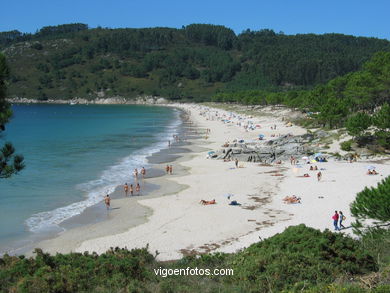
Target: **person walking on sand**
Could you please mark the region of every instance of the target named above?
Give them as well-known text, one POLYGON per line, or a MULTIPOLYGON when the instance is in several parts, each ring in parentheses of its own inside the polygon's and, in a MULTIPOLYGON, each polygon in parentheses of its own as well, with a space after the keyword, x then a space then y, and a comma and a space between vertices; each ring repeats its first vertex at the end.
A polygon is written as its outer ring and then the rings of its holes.
POLYGON ((136 181, 138 178, 138 171, 136 167, 133 172, 133 177, 134 175, 136 181))
POLYGON ((169 172, 171 176, 173 173, 173 167, 171 164, 169 167, 169 172))
POLYGON ((339 231, 340 230, 338 226, 339 216, 338 212, 336 210, 335 213, 332 217, 335 230, 335 231, 339 231))
POLYGON ((130 191, 130 195, 133 196, 134 191, 133 184, 130 184, 130 189, 129 187, 130 191))
POLYGON ((346 218, 343 214, 343 212, 341 211, 339 211, 339 228, 345 229, 345 227, 342 223, 346 218))
POLYGON ((170 168, 168 164, 165 169, 166 170, 166 174, 168 174, 170 170, 170 168))
POLYGON ((317 174, 317 180, 320 181, 322 177, 322 174, 320 170, 317 174))
POLYGON ((235 167, 238 168, 238 159, 236 157, 235 162, 235 167))
POLYGON ((128 194, 129 187, 127 183, 126 182, 124 186, 123 188, 124 188, 125 195, 127 198, 128 194))
POLYGON ((139 183, 137 183, 136 188, 137 195, 140 195, 140 187, 139 183))
POLYGON ((141 173, 143 179, 144 179, 146 174, 146 169, 143 167, 142 166, 141 173))
POLYGON ((110 207, 110 202, 111 200, 109 194, 108 194, 104 197, 104 201, 107 209, 108 211, 110 207))

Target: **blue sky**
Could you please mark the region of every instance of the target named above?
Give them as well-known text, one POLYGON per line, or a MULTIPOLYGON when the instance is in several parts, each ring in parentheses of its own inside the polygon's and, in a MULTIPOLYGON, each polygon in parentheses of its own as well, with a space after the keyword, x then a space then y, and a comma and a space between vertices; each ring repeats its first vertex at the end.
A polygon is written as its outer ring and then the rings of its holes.
POLYGON ((233 1, 207 0, 113 0, 109 1, 97 0, 12 0, 4 0, 1 6, 0 31, 4 31, 16 29, 23 32, 34 32, 44 26, 78 22, 85 23, 92 27, 100 26, 113 28, 126 27, 136 28, 161 26, 179 28, 183 25, 194 23, 201 23, 220 24, 232 28, 237 34, 248 28, 254 30, 269 28, 277 32, 282 31, 286 34, 307 33, 340 33, 390 39, 390 0, 336 0, 237 0, 233 1))

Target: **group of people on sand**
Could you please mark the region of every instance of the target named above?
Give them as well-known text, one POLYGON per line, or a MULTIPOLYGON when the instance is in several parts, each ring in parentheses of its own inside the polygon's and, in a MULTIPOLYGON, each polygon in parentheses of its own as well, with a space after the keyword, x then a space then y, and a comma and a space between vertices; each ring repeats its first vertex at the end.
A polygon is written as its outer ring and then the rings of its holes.
MULTIPOLYGON (((322 173, 320 170, 317 174, 317 179, 319 182, 322 178, 322 173)), ((313 171, 317 171, 318 169, 318 167, 316 166, 312 167, 314 166, 310 166, 310 169, 308 170, 313 171)), ((311 176, 307 173, 306 173, 302 176, 306 177, 310 177, 311 176)))
MULTIPOLYGON (((124 191, 126 198, 128 195, 130 191, 130 196, 133 196, 134 194, 134 188, 133 184, 127 185, 129 184, 125 183, 123 189, 124 187, 124 191)), ((137 183, 135 189, 135 190, 138 196, 139 194, 140 196, 140 192, 141 188, 139 183, 137 183)))
POLYGON ((143 166, 140 172, 138 172, 138 170, 136 167, 135 170, 134 168, 133 175, 135 179, 135 181, 139 181, 138 180, 139 173, 141 174, 143 180, 144 179, 146 174, 146 170, 143 166))
POLYGON ((379 173, 374 169, 370 169, 367 171, 367 175, 378 175, 379 173))
MULTIPOLYGON (((137 196, 141 194, 141 187, 138 181, 139 177, 139 174, 141 174, 143 180, 145 178, 146 174, 146 170, 143 166, 140 171, 140 173, 137 168, 135 168, 132 174, 134 176, 135 180, 136 183, 134 188, 133 184, 128 185, 127 181, 123 186, 123 190, 126 197, 130 195, 130 196, 134 196, 134 190, 137 196)), ((111 199, 108 193, 104 198, 104 202, 106 206, 107 210, 111 209, 110 208, 111 199)))
POLYGON ((288 204, 292 204, 301 203, 301 198, 294 195, 290 196, 287 196, 284 198, 283 199, 284 202, 288 204))
POLYGON ((296 165, 298 163, 297 159, 293 156, 291 156, 290 159, 290 164, 292 165, 296 165))
POLYGON ((339 213, 336 209, 334 216, 333 214, 332 218, 335 231, 340 231, 341 229, 345 229, 345 226, 341 223, 347 218, 344 216, 342 211, 339 211, 339 213))
POLYGON ((168 174, 173 175, 173 166, 171 165, 166 165, 165 170, 167 175, 168 174))
MULTIPOLYGON (((176 143, 181 141, 180 137, 177 135, 175 134, 172 136, 173 138, 172 142, 176 142, 176 143)), ((168 140, 168 147, 172 147, 170 146, 172 145, 171 140, 168 140)), ((185 141, 185 138, 184 139, 185 141)))

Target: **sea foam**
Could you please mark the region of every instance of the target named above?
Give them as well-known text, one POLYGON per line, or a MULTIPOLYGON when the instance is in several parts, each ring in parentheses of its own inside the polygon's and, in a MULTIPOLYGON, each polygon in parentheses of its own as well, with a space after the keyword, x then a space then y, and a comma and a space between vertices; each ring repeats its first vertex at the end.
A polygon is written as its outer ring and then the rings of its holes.
POLYGON ((59 226, 62 222, 82 213, 85 209, 102 201, 104 195, 113 192, 117 186, 122 184, 128 180, 132 170, 143 166, 148 167, 146 158, 151 155, 161 150, 167 146, 167 140, 172 139, 173 135, 177 134, 178 128, 181 123, 179 116, 179 110, 174 109, 175 117, 172 123, 166 127, 165 131, 160 134, 157 142, 150 146, 143 148, 120 160, 118 164, 112 166, 102 172, 99 178, 94 180, 77 185, 76 188, 86 195, 86 199, 49 211, 41 212, 33 215, 29 218, 25 222, 29 231, 34 232, 41 232, 55 229, 65 230, 59 226))

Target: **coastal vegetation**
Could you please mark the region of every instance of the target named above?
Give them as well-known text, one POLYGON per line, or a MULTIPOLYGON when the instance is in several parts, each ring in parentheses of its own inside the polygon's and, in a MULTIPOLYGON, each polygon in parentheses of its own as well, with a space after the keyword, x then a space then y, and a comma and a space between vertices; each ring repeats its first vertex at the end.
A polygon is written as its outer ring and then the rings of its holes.
POLYGON ((307 119, 301 122, 307 127, 319 127, 331 129, 345 127, 350 135, 354 137, 359 144, 364 146, 368 142, 386 149, 390 149, 390 86, 389 82, 390 72, 390 52, 378 52, 362 66, 362 69, 333 79, 324 84, 318 85, 310 90, 294 90, 274 92, 252 90, 248 91, 221 92, 213 96, 212 101, 217 102, 239 103, 250 105, 270 105, 283 104, 289 107, 296 108, 307 114, 307 119))
MULTIPOLYGON (((52 256, 37 249, 35 258, 5 256, 0 259, 0 291, 5 292, 156 292, 327 292, 370 292, 362 289, 363 283, 359 281, 364 275, 372 273, 381 274, 380 269, 373 254, 362 246, 360 242, 346 236, 328 231, 321 232, 303 225, 288 228, 283 232, 234 254, 207 254, 199 256, 187 256, 178 261, 166 262, 158 262, 145 248, 133 250, 113 249, 102 255, 83 253, 59 254, 52 256), (187 267, 203 269, 230 268, 234 270, 234 276, 158 276, 154 272, 159 269, 186 269, 187 267), (355 288, 348 291, 344 288, 355 288)), ((388 285, 378 284, 377 288, 371 292, 382 292, 388 285)))
POLYGON ((360 233, 362 229, 367 228, 362 222, 370 219, 376 221, 368 225, 368 229, 377 229, 383 227, 390 227, 390 213, 389 206, 383 203, 390 203, 390 177, 388 177, 379 183, 377 187, 373 188, 369 188, 367 187, 362 191, 358 193, 355 200, 351 206, 351 210, 352 214, 357 220, 355 227, 360 233))
MULTIPOLYGON (((20 171, 24 168, 24 159, 22 155, 15 155, 15 149, 11 143, 7 142, 2 146, 0 144, 0 179, 10 177, 20 171)), ((12 112, 10 105, 6 100, 7 87, 6 84, 6 78, 8 77, 9 71, 6 61, 5 57, 0 52, 0 143, 1 141, 1 134, 5 129, 5 125, 9 122, 12 112)))

